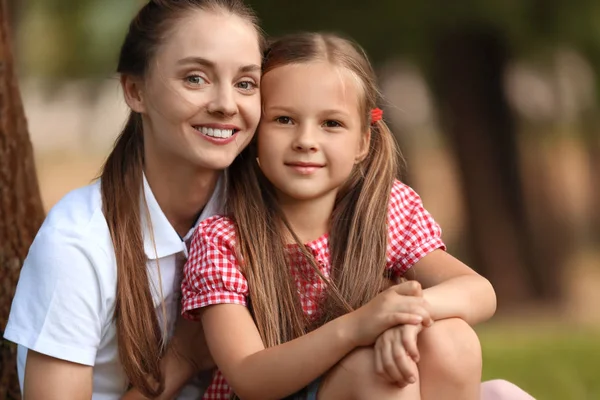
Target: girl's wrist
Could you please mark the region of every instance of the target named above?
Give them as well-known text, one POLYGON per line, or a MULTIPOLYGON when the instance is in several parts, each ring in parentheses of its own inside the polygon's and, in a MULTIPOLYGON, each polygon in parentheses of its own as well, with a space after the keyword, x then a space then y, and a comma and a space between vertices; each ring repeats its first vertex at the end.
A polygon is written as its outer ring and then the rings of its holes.
POLYGON ((359 346, 358 341, 359 341, 356 335, 357 331, 352 314, 353 313, 349 313, 335 319, 330 323, 334 324, 334 330, 337 341, 343 346, 348 348, 348 352, 359 346))

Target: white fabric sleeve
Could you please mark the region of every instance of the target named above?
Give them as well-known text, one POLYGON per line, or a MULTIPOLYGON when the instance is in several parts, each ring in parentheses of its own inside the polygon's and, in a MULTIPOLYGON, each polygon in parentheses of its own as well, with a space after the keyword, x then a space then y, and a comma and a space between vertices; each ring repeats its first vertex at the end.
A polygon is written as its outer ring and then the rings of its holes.
POLYGON ((86 241, 82 238, 56 229, 42 227, 31 247, 22 269, 6 329, 4 333, 5 338, 37 352, 53 357, 77 363, 93 366, 102 335, 103 317, 103 306, 101 285, 96 266, 100 258, 109 261, 93 241, 86 241))

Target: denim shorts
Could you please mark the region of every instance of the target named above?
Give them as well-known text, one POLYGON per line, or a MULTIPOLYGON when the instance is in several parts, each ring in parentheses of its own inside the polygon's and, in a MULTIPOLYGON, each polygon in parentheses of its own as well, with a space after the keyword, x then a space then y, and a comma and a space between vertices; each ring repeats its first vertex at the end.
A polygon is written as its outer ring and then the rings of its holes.
POLYGON ((321 381, 320 377, 298 392, 293 395, 287 397, 283 400, 317 400, 317 394, 321 381))
POLYGON ((317 394, 319 387, 320 383, 320 379, 318 379, 314 381, 306 388, 306 400, 316 400, 317 398, 317 394))

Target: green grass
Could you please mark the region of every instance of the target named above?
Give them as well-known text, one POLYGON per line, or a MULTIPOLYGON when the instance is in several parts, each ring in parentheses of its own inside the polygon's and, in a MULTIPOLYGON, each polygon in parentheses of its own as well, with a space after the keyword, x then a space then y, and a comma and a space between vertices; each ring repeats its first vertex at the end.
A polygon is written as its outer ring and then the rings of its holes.
POLYGON ((483 379, 503 378, 512 381, 530 393, 539 400, 600 400, 600 330, 570 330, 569 324, 565 322, 564 326, 547 328, 538 326, 514 328, 507 328, 490 326, 478 330, 482 342, 484 363, 483 379))

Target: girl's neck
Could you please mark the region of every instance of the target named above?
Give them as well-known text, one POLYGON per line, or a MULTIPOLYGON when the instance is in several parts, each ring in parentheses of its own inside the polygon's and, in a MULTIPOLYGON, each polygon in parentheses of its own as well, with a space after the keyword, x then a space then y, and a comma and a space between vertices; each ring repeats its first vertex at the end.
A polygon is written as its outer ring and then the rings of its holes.
POLYGON ((156 157, 149 157, 146 153, 144 169, 145 176, 160 207, 168 220, 180 236, 184 237, 195 223, 199 215, 212 195, 216 186, 220 171, 192 168, 189 163, 166 163, 156 157))
POLYGON ((281 209, 295 233, 303 243, 306 243, 318 239, 329 231, 331 217, 337 193, 333 192, 316 199, 304 200, 299 200, 287 198, 279 195, 279 204, 281 209))

